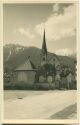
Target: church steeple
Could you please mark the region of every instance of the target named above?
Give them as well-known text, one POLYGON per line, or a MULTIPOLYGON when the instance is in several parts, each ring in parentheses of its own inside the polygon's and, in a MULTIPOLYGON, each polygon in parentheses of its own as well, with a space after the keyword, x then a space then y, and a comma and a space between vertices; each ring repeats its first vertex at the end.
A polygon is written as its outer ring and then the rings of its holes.
POLYGON ((44 31, 43 37, 42 50, 42 54, 41 65, 46 64, 47 60, 47 48, 46 43, 45 32, 45 28, 44 31))
POLYGON ((44 30, 43 40, 42 49, 42 54, 48 55, 47 54, 47 48, 46 43, 45 32, 45 28, 44 30))

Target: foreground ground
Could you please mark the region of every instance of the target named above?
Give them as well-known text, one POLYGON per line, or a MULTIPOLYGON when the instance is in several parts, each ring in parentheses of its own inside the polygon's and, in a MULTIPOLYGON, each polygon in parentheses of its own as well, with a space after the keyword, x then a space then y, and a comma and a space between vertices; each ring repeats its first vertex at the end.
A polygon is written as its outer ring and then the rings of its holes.
POLYGON ((11 90, 6 90, 4 94, 4 101, 5 99, 4 106, 4 118, 7 119, 76 119, 77 115, 76 98, 77 93, 76 90, 64 90, 60 91, 58 90, 50 91, 52 90, 46 91, 19 91, 15 90, 9 91, 11 90))

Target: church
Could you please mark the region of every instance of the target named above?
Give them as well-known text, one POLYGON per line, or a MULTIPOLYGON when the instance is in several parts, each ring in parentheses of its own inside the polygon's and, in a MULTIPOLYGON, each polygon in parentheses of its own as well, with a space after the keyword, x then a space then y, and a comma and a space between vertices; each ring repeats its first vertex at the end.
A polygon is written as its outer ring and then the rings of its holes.
POLYGON ((49 54, 47 48, 46 40, 45 33, 45 29, 44 31, 43 40, 41 52, 41 64, 38 70, 37 69, 36 79, 37 77, 36 81, 36 85, 42 88, 52 88, 59 87, 59 85, 55 84, 55 77, 57 73, 59 76, 61 67, 60 62, 57 56, 58 55, 53 54, 52 57, 49 57, 49 54))
POLYGON ((36 87, 47 88, 52 87, 54 86, 55 88, 55 77, 56 73, 59 74, 60 72, 60 63, 58 58, 55 54, 50 57, 49 56, 47 48, 46 40, 45 35, 45 31, 44 29, 43 40, 41 52, 41 60, 39 68, 36 68, 32 61, 31 60, 29 56, 26 60, 27 61, 17 67, 16 68, 14 71, 13 75, 13 79, 12 80, 13 86, 24 86, 28 87, 26 86, 32 87, 33 85, 34 89, 36 87))
POLYGON ((41 55, 40 65, 37 67, 35 67, 35 66, 31 60, 31 59, 29 56, 24 63, 23 61, 23 64, 18 65, 18 68, 17 66, 13 73, 12 82, 12 86, 15 86, 20 87, 24 89, 32 89, 30 88, 35 89, 60 89, 60 87, 65 88, 69 87, 70 86, 65 83, 67 83, 66 79, 69 73, 69 68, 67 67, 62 67, 62 66, 61 62, 59 58, 56 54, 52 54, 50 55, 48 51, 45 33, 45 29, 44 31, 43 38, 42 49, 41 47, 41 52, 40 57, 41 55))

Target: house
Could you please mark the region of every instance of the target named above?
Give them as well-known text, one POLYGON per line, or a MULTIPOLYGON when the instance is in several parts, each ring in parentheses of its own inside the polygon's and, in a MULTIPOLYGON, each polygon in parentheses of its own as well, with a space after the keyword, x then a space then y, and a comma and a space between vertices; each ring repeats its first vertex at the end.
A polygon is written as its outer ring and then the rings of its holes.
POLYGON ((34 84, 35 80, 36 70, 34 65, 30 59, 29 57, 26 61, 27 62, 25 62, 17 67, 14 71, 13 76, 13 80, 12 80, 14 85, 21 86, 19 85, 23 86, 21 85, 25 86, 23 85, 28 86, 26 85, 32 86, 34 84))

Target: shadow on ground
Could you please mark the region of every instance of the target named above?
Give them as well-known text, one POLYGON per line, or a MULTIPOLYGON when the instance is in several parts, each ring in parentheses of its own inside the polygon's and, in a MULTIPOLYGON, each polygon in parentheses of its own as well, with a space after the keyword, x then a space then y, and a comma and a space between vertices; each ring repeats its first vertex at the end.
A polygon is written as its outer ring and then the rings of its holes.
POLYGON ((70 117, 74 118, 72 117, 73 115, 76 120, 77 116, 77 104, 76 103, 67 107, 61 111, 58 112, 51 116, 50 115, 50 119, 63 119, 72 118, 70 117))

